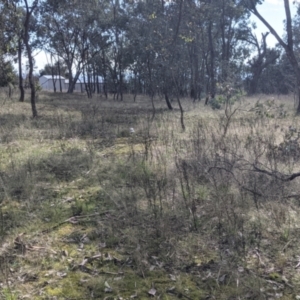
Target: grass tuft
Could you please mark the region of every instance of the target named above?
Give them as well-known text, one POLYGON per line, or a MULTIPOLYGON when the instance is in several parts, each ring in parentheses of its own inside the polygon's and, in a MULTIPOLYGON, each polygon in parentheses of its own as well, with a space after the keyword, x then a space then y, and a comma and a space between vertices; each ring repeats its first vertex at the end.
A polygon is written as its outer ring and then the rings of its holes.
POLYGON ((300 168, 298 134, 300 127, 299 118, 293 115, 293 100, 289 98, 270 99, 261 97, 242 99, 216 110, 201 103, 194 103, 187 99, 182 100, 185 110, 185 133, 180 128, 180 113, 174 102, 174 111, 167 111, 160 99, 155 99, 156 114, 152 121, 152 105, 145 96, 138 97, 135 103, 129 95, 122 103, 101 99, 91 100, 80 94, 68 95, 41 93, 38 104, 40 118, 31 119, 29 102, 19 103, 16 98, 2 103, 0 114, 0 273, 1 299, 21 299, 20 295, 33 299, 185 299, 292 299, 299 297, 300 279, 298 273, 299 226, 299 192, 298 178, 287 180, 289 174, 298 173, 300 168))

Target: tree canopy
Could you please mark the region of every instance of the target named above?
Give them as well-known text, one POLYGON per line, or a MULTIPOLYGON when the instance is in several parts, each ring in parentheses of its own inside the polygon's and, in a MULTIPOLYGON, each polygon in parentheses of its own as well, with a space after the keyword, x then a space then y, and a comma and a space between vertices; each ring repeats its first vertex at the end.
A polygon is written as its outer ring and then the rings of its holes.
POLYGON ((69 80, 68 92, 72 94, 76 82, 82 74, 85 78, 103 78, 104 94, 111 90, 120 101, 124 92, 145 93, 152 97, 156 94, 164 95, 168 108, 172 109, 170 97, 191 97, 194 101, 205 97, 207 101, 218 93, 218 86, 229 84, 238 89, 242 89, 251 94, 260 92, 271 93, 285 93, 300 85, 299 52, 300 7, 295 17, 291 16, 289 0, 285 0, 283 4, 286 14, 285 35, 281 37, 277 33, 257 10, 257 6, 263 2, 254 0, 176 0, 172 1, 156 0, 139 1, 99 0, 72 1, 44 0, 34 1, 0 0, 1 45, 0 54, 3 60, 15 56, 18 50, 28 53, 37 48, 51 54, 54 59, 46 67, 42 73, 67 75, 69 80), (266 25, 266 31, 256 37, 250 18, 251 13, 266 25), (278 48, 268 47, 267 39, 269 33, 274 35, 278 41, 278 48), (31 17, 28 29, 24 30, 28 11, 31 17), (294 77, 283 71, 291 67, 294 77), (65 69, 58 71, 58 60, 65 69), (282 87, 275 89, 280 81, 282 87))

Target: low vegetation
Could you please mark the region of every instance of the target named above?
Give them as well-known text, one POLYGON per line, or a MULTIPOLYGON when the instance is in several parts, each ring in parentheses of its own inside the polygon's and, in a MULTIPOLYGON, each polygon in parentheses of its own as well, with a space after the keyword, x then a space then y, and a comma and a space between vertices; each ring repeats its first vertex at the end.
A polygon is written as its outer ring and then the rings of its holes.
POLYGON ((179 108, 173 103, 174 110, 166 110, 163 100, 155 98, 156 113, 153 119, 152 104, 144 97, 125 96, 123 103, 98 97, 92 100, 83 95, 40 93, 38 103, 39 117, 32 119, 28 102, 21 103, 2 94, 0 110, 0 299, 206 299, 300 299, 300 233, 299 180, 300 163, 299 146, 300 126, 298 117, 294 117, 293 97, 237 97, 233 101, 219 100, 217 108, 183 99, 185 131, 182 131, 179 108))

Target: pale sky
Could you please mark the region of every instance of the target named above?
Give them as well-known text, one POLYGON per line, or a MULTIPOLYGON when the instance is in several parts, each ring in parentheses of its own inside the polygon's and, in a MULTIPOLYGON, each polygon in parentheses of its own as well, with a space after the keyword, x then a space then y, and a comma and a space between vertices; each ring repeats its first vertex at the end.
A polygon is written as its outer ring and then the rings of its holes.
MULTIPOLYGON (((270 24, 281 37, 282 37, 284 29, 284 25, 283 21, 285 20, 285 16, 284 1, 282 0, 265 0, 263 4, 256 7, 261 14, 270 24)), ((261 21, 256 17, 252 15, 250 20, 255 22, 257 26, 256 33, 257 36, 260 37, 262 33, 269 31, 261 21)), ((267 45, 272 48, 277 42, 274 36, 270 34, 267 39, 267 45)), ((290 6, 292 17, 296 14, 296 5, 293 4, 293 2, 300 3, 300 0, 290 0, 290 6)))
MULTIPOLYGON (((282 37, 284 26, 283 22, 285 19, 284 0, 265 0, 263 4, 257 6, 258 10, 278 33, 282 37)), ((39 51, 39 53, 35 56, 36 64, 36 73, 43 68, 45 64, 50 63, 50 56, 43 51, 39 51)), ((260 37, 262 32, 263 34, 269 30, 261 23, 261 21, 254 16, 251 16, 251 21, 256 23, 257 27, 256 32, 257 36, 260 37)), ((277 44, 277 40, 270 34, 267 39, 267 43, 269 47, 273 47, 277 44)), ((294 16, 296 12, 296 7, 292 2, 300 3, 300 0, 290 0, 290 5, 292 16, 294 16)))

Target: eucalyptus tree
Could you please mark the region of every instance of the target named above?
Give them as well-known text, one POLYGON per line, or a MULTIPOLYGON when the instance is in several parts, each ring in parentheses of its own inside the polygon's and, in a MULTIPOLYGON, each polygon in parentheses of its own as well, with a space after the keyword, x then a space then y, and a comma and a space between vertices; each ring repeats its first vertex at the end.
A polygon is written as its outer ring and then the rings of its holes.
MULTIPOLYGON (((178 91, 174 83, 174 78, 178 76, 184 77, 184 75, 187 71, 187 49, 181 46, 181 53, 176 50, 178 45, 184 45, 183 39, 180 36, 182 15, 184 11, 183 6, 183 1, 179 0, 166 5, 165 1, 154 1, 134 3, 133 16, 130 21, 128 36, 131 42, 131 53, 134 58, 133 63, 129 66, 134 75, 135 89, 142 83, 146 92, 150 97, 153 108, 155 110, 153 99, 155 94, 163 93, 168 109, 172 109, 172 104, 170 100, 178 91), (176 64, 185 61, 185 66, 181 73, 177 73, 176 64)), ((185 89, 185 84, 178 80, 177 83, 180 83, 179 90, 182 91, 185 89)))
MULTIPOLYGON (((1 0, 0 3, 0 43, 0 53, 1 59, 3 63, 7 61, 7 55, 14 57, 17 53, 18 59, 18 71, 19 84, 20 96, 19 101, 22 102, 24 101, 25 95, 23 84, 22 63, 22 53, 24 49, 23 35, 24 27, 24 18, 25 12, 23 8, 19 5, 19 1, 7 1, 1 0), (6 59, 3 58, 4 55, 6 59)), ((6 67, 2 64, 1 68, 3 71, 6 67)))
POLYGON ((185 79, 191 80, 187 85, 190 91, 190 95, 194 100, 201 97, 201 92, 206 91, 206 104, 210 98, 214 98, 217 91, 215 86, 219 82, 226 82, 231 79, 237 72, 240 72, 245 56, 248 52, 244 50, 247 46, 243 38, 250 31, 249 22, 249 15, 245 9, 241 0, 234 0, 230 1, 220 0, 200 0, 196 1, 185 1, 181 8, 182 12, 182 19, 179 30, 179 37, 184 43, 188 51, 186 55, 189 59, 187 64, 189 71, 185 79))
MULTIPOLYGON (((54 60, 51 54, 50 58, 50 62, 49 62, 45 65, 43 69, 39 70, 39 72, 40 76, 47 75, 51 74, 53 82, 54 93, 55 91, 56 93, 56 88, 57 76, 65 76, 67 73, 67 68, 63 61, 59 59, 55 60, 57 61, 52 61, 54 60)), ((59 87, 61 93, 62 91, 62 87, 61 80, 59 80, 59 87)))
POLYGON ((21 23, 19 21, 18 9, 16 1, 10 1, 0 0, 0 56, 2 57, 11 55, 15 55, 17 46, 15 42, 17 33, 16 26, 20 27, 21 23))
POLYGON ((160 54, 164 49, 160 42, 160 38, 162 27, 160 21, 160 15, 162 14, 161 5, 162 5, 160 1, 150 1, 148 2, 139 2, 131 4, 134 13, 131 18, 130 23, 129 30, 127 34, 131 42, 131 52, 134 57, 134 63, 131 64, 130 68, 136 73, 137 73, 143 84, 145 92, 150 96, 153 110, 153 115, 155 114, 154 97, 158 90, 159 83, 158 76, 160 64, 158 59, 160 54))
POLYGON ((24 8, 25 11, 23 33, 23 40, 24 42, 27 55, 29 68, 28 73, 29 84, 31 92, 31 103, 32 113, 34 118, 37 117, 36 100, 36 88, 34 79, 33 75, 34 65, 34 61, 32 51, 32 43, 33 43, 31 34, 30 30, 32 21, 32 16, 33 14, 37 9, 39 2, 39 0, 35 0, 30 3, 29 0, 23 0, 24 8))
POLYGON ((104 77, 103 72, 105 72, 103 65, 102 55, 106 56, 107 50, 110 44, 109 39, 110 36, 108 30, 110 28, 109 17, 107 14, 109 9, 102 15, 97 9, 92 15, 91 13, 88 19, 89 21, 89 27, 85 35, 81 39, 81 49, 87 49, 86 54, 82 58, 82 67, 83 79, 86 91, 89 98, 92 98, 93 93, 95 93, 97 88, 97 93, 101 92, 100 91, 99 82, 99 76, 104 77))
MULTIPOLYGON (((26 54, 28 59, 28 74, 29 84, 31 92, 31 105, 33 117, 37 117, 36 101, 36 88, 33 75, 34 66, 33 49, 36 42, 35 32, 36 28, 35 26, 36 22, 35 14, 37 14, 37 9, 39 4, 39 0, 7 0, 1 2, 4 8, 5 7, 9 17, 11 18, 11 28, 10 33, 18 42, 15 48, 18 48, 19 66, 19 74, 20 82, 19 82, 21 94, 20 101, 24 101, 24 92, 22 84, 22 80, 21 59, 22 55, 23 43, 26 50, 26 54)), ((6 27, 6 32, 10 31, 6 27)))
MULTIPOLYGON (((287 94, 295 89, 295 77, 293 69, 287 58, 285 54, 281 52, 280 57, 275 61, 267 66, 262 72, 260 76, 257 87, 257 91, 264 94, 287 94)), ((276 49, 278 52, 280 50, 276 49)))
MULTIPOLYGON (((240 58, 241 53, 239 50, 240 47, 245 47, 245 44, 243 44, 244 36, 249 34, 250 30, 249 21, 249 15, 246 10, 241 0, 234 0, 230 1, 224 0, 219 0, 219 3, 215 3, 216 7, 220 9, 219 14, 217 14, 218 26, 220 29, 220 45, 221 55, 220 60, 221 78, 223 82, 228 82, 228 76, 233 75, 231 70, 233 62, 240 58)), ((245 59, 244 58, 243 54, 241 59, 245 59)))
POLYGON ((98 43, 105 28, 105 1, 99 1, 89 0, 83 1, 55 0, 45 0, 41 9, 44 29, 43 30, 43 36, 47 41, 45 44, 45 50, 62 58, 68 69, 69 84, 68 93, 73 93, 75 84, 83 70, 86 63, 95 56, 100 53, 99 47, 94 47, 95 44, 98 43))
POLYGON ((8 6, 4 4, 2 0, 0 3, 0 69, 1 67, 0 76, 0 86, 5 86, 7 85, 9 81, 6 75, 8 65, 5 60, 5 56, 9 53, 10 49, 10 41, 12 37, 8 35, 9 29, 8 29, 10 24, 9 21, 7 17, 8 6))
POLYGON ((11 61, 10 60, 6 61, 3 56, 1 57, 0 58, 0 86, 3 87, 13 85, 16 81, 16 75, 11 61))
POLYGON ((131 21, 130 41, 131 39, 132 52, 136 58, 130 67, 143 83, 147 94, 149 95, 153 109, 153 118, 155 114, 154 95, 162 93, 165 99, 167 106, 170 110, 174 107, 170 99, 175 97, 181 112, 181 125, 184 130, 184 122, 183 118, 184 112, 180 99, 188 88, 187 82, 189 82, 188 53, 186 45, 186 38, 182 33, 182 28, 187 12, 184 1, 180 0, 167 4, 163 1, 155 1, 142 2, 134 3, 134 16, 131 21))
MULTIPOLYGON (((203 19, 207 32, 208 54, 206 57, 206 66, 208 81, 208 88, 209 96, 213 99, 217 91, 216 88, 216 83, 225 84, 229 83, 233 86, 239 83, 235 81, 241 81, 236 74, 240 74, 245 60, 249 54, 247 42, 245 41, 251 30, 249 20, 249 13, 246 9, 243 0, 233 0, 229 1, 225 0, 215 0, 217 1, 207 0, 203 2, 203 7, 204 15, 203 19)), ((206 97, 206 104, 208 100, 206 97)))
POLYGON ((206 64, 208 57, 209 49, 207 33, 206 29, 207 25, 205 21, 205 11, 206 13, 205 5, 202 5, 201 1, 189 1, 185 3, 185 7, 184 21, 181 25, 179 37, 181 39, 187 50, 187 54, 188 62, 187 60, 188 71, 186 74, 186 79, 190 97, 194 100, 198 99, 200 100, 202 92, 206 86, 206 64))
POLYGON ((286 39, 282 38, 264 17, 257 9, 257 5, 262 3, 262 0, 244 0, 244 2, 249 11, 257 17, 268 29, 271 33, 276 39, 285 52, 289 61, 293 68, 295 76, 295 89, 298 95, 298 99, 297 114, 300 114, 300 64, 299 59, 296 54, 296 50, 294 40, 294 33, 291 13, 290 6, 290 0, 285 0, 283 1, 285 12, 285 18, 286 16, 285 25, 285 29, 286 39))
POLYGON ((264 69, 265 69, 270 65, 274 63, 280 56, 280 52, 277 50, 268 48, 266 40, 269 32, 266 33, 262 34, 261 42, 260 43, 256 35, 252 34, 251 38, 249 41, 249 43, 253 44, 256 49, 257 54, 251 58, 248 62, 251 75, 249 79, 249 86, 248 90, 249 94, 256 94, 258 86, 260 77, 264 69))
POLYGON ((110 18, 111 22, 108 31, 110 35, 110 47, 108 52, 110 64, 107 65, 110 73, 111 80, 113 84, 114 96, 117 94, 117 100, 120 95, 120 99, 123 100, 123 88, 124 76, 123 72, 124 70, 123 61, 123 57, 124 51, 123 51, 125 40, 125 34, 127 19, 126 13, 124 9, 121 5, 119 0, 111 0, 110 5, 110 18))

